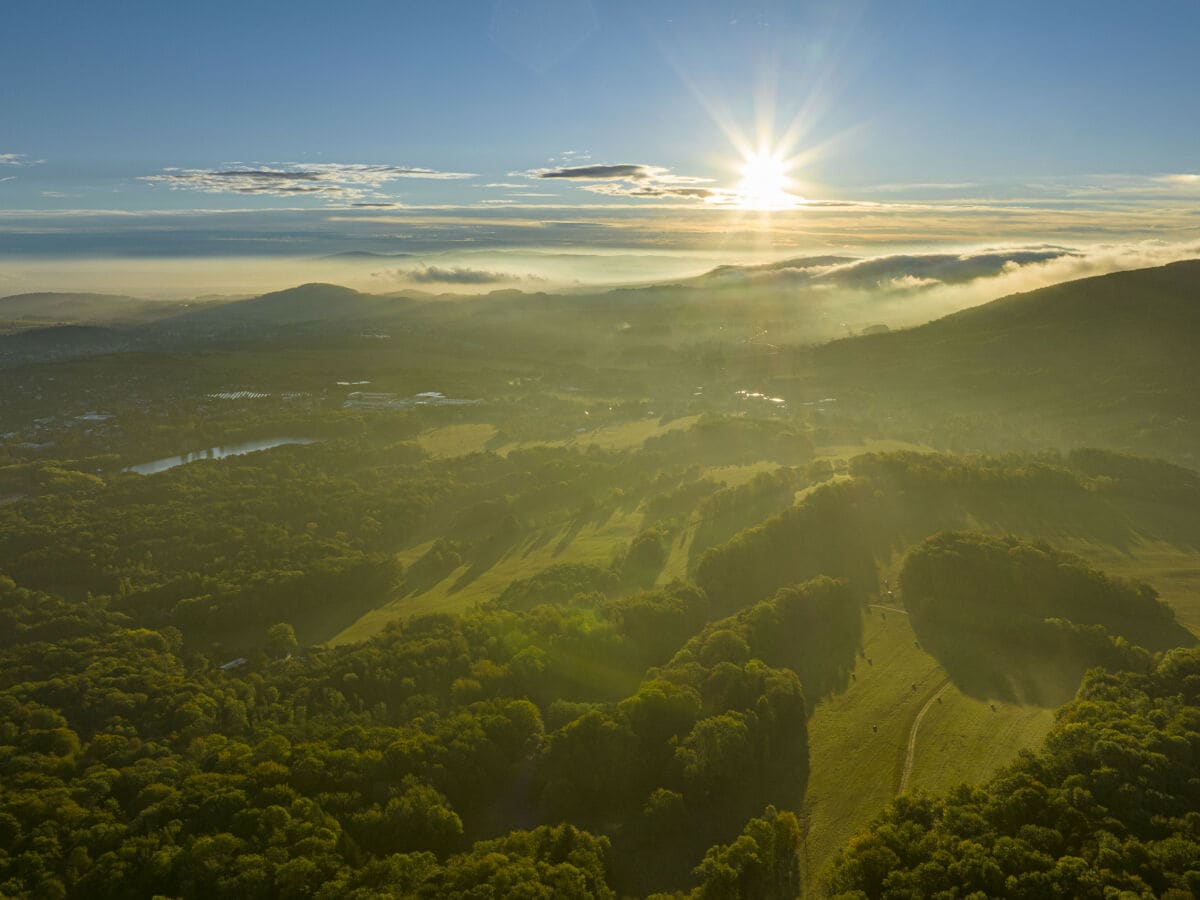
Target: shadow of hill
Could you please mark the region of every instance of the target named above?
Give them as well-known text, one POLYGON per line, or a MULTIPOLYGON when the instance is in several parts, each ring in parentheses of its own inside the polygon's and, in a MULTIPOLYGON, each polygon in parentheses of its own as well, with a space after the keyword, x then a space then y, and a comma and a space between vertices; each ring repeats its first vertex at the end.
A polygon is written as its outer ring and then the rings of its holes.
POLYGON ((965 694, 1047 706, 1059 705, 1070 698, 1087 668, 1099 665, 1112 669, 1140 669, 1149 664, 1150 652, 1191 644, 1194 639, 1148 586, 1112 579, 1049 546, 967 532, 937 534, 913 548, 905 558, 900 577, 902 596, 920 640, 965 694))
POLYGON ((914 621, 914 627, 923 648, 933 656, 959 690, 978 699, 994 699, 1017 704, 1056 708, 1067 702, 1074 696, 1084 673, 1094 662, 1083 656, 1043 655, 1014 648, 1010 634, 992 634, 942 628, 914 621))

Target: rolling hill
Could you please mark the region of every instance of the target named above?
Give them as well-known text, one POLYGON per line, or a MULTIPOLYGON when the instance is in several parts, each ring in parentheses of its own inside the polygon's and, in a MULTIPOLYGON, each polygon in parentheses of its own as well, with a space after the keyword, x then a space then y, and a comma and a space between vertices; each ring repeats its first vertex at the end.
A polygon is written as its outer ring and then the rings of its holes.
POLYGON ((382 306, 390 305, 388 301, 346 287, 322 283, 309 283, 295 287, 184 314, 169 320, 172 327, 187 325, 231 326, 244 325, 264 325, 273 326, 356 318, 378 310, 382 306))
POLYGON ((936 430, 951 420, 991 418, 1010 431, 1031 430, 1051 443, 1105 445, 1195 463, 1196 438, 1200 438, 1200 398, 1196 394, 1200 365, 1195 348, 1200 332, 1200 261, 1184 261, 1157 268, 1120 272, 1061 284, 996 300, 912 329, 843 340, 794 354, 799 386, 815 395, 853 398, 867 415, 890 416, 936 430))
POLYGON ((12 295, 0 298, 0 322, 22 323, 107 324, 140 322, 179 314, 191 304, 181 302, 150 300, 123 295, 92 293, 42 292, 12 295))

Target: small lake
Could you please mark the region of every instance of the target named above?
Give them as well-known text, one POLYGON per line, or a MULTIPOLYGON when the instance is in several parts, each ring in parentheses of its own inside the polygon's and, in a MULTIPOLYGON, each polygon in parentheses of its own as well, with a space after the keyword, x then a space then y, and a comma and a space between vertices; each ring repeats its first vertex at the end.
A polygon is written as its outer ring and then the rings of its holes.
POLYGON ((225 446, 220 446, 182 455, 168 457, 141 464, 126 467, 122 471, 146 475, 161 472, 188 463, 205 459, 220 459, 226 457, 243 455, 273 448, 282 445, 315 443, 316 439, 300 438, 274 438, 246 442, 225 446))

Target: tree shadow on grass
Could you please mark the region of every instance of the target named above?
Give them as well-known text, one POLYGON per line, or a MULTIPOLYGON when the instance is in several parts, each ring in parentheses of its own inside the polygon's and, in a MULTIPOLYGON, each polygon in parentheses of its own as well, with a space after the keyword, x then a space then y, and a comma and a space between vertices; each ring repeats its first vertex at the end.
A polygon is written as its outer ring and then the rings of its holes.
POLYGON ((530 540, 526 544, 521 552, 522 558, 526 558, 549 543, 555 533, 552 529, 547 528, 541 530, 530 540))
POLYGON ((498 531, 486 540, 473 547, 466 557, 469 567, 450 587, 447 592, 451 594, 459 592, 468 586, 517 548, 523 536, 520 529, 498 531))
POLYGON ((1074 696, 1084 672, 1096 662, 1078 654, 1056 654, 1021 648, 1013 635, 988 634, 962 629, 941 629, 913 621, 913 625, 922 647, 934 657, 961 692, 980 700, 998 700, 1009 703, 1057 709, 1074 696))
POLYGON ((1195 638, 1172 618, 1148 629, 1143 622, 1139 634, 1131 634, 1117 622, 1101 626, 1074 626, 1030 619, 991 629, 945 626, 917 619, 912 623, 923 647, 935 657, 962 692, 980 699, 999 699, 1011 702, 1055 708, 1072 699, 1086 670, 1100 665, 1108 669, 1141 668, 1146 657, 1142 650, 1121 650, 1109 640, 1122 636, 1130 645, 1147 646, 1151 652, 1194 644, 1195 638))
POLYGON ((612 518, 616 511, 616 507, 597 505, 587 510, 582 511, 575 515, 564 530, 554 548, 553 555, 558 556, 562 554, 578 536, 586 525, 592 525, 598 528, 602 526, 612 518))
POLYGON ((326 604, 291 615, 291 621, 301 646, 316 644, 329 640, 359 620, 363 615, 388 603, 393 595, 388 589, 368 592, 350 591, 326 604))

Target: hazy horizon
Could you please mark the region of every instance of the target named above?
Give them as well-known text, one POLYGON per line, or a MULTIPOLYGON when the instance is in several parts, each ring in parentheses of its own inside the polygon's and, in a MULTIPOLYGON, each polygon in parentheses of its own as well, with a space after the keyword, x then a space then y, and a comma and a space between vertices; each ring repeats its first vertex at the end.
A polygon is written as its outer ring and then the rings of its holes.
POLYGON ((309 280, 329 280, 359 288, 478 292, 492 286, 551 290, 672 280, 724 264, 754 264, 806 255, 870 256, 1053 244, 1111 256, 1113 246, 1185 246, 1200 239, 1200 117, 1186 115, 1200 68, 1190 37, 1200 28, 1197 7, 1163 2, 1132 10, 1120 4, 1038 10, 1036 25, 998 9, 897 8, 885 3, 665 3, 648 10, 625 0, 466 0, 425 10, 365 0, 338 17, 304 3, 161 10, 150 4, 60 4, 54 16, 34 5, 9 10, 0 78, 21 86, 0 100, 0 292, 88 290, 156 296, 261 292, 309 280), (386 267, 331 265, 321 257, 350 252, 405 254, 386 267))
POLYGON ((316 282, 335 284, 370 294, 418 292, 432 296, 466 296, 513 290, 529 293, 571 293, 689 283, 721 267, 743 268, 753 284, 774 277, 780 290, 814 286, 770 271, 790 261, 835 256, 849 261, 838 266, 819 266, 810 272, 825 275, 825 287, 836 286, 828 272, 854 265, 875 276, 836 283, 850 305, 857 295, 892 293, 900 306, 910 305, 909 323, 1007 295, 1074 279, 1200 257, 1200 242, 1141 241, 1124 243, 897 247, 903 252, 869 253, 870 248, 797 252, 745 252, 590 250, 571 252, 563 248, 524 248, 520 250, 453 250, 423 254, 318 257, 250 256, 198 258, 52 258, 0 263, 0 298, 29 293, 99 293, 168 301, 249 297, 316 282), (1000 259, 1004 265, 945 277, 945 271, 927 271, 931 260, 945 270, 944 260, 971 262, 982 257, 1000 259))

